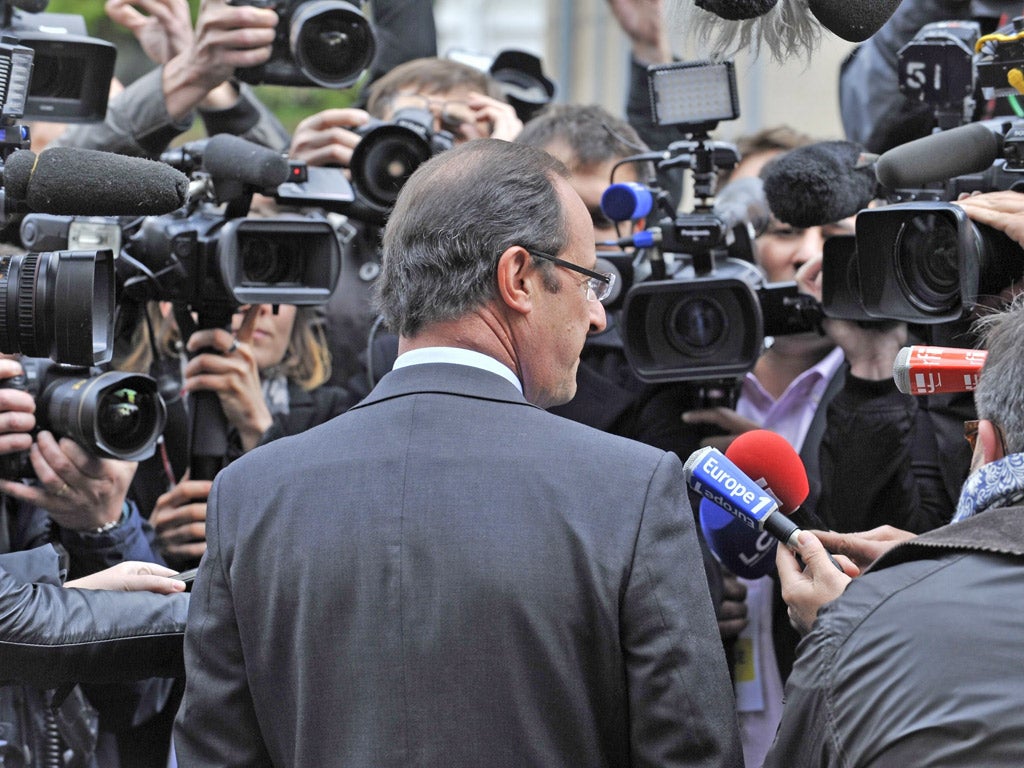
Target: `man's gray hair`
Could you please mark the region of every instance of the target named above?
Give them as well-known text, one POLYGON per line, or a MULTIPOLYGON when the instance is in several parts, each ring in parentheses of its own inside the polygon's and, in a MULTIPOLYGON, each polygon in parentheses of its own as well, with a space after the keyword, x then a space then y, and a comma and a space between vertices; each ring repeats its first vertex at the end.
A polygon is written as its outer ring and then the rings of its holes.
POLYGON ((1024 453, 1024 342, 1024 295, 1019 295, 1006 310, 985 316, 975 324, 975 329, 981 338, 988 353, 974 397, 978 418, 992 420, 1002 428, 1005 438, 1006 448, 1009 453, 1024 453))
POLYGON ((377 282, 377 304, 389 329, 409 339, 430 324, 457 319, 497 297, 496 269, 500 255, 511 246, 555 254, 563 249, 568 238, 565 216, 553 179, 569 174, 560 162, 537 148, 491 139, 478 139, 441 153, 419 167, 402 188, 385 230, 381 274, 377 282))

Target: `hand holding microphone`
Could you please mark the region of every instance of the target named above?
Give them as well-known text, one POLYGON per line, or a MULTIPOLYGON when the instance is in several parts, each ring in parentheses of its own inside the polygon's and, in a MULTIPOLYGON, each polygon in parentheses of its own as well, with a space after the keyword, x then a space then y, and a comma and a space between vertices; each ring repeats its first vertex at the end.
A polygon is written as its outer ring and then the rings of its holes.
MULTIPOLYGON (((691 454, 684 465, 688 485, 705 499, 700 508, 701 525, 712 549, 726 567, 739 575, 756 578, 769 572, 771 567, 771 543, 757 532, 767 533, 788 546, 796 547, 800 527, 786 515, 808 515, 799 508, 810 490, 800 458, 784 438, 767 430, 753 430, 735 438, 726 455, 709 446, 691 454), (739 523, 722 520, 722 512, 732 515, 739 523), (747 473, 748 468, 761 479, 757 483, 747 473)), ((816 517, 806 518, 811 526, 826 528, 816 517)))

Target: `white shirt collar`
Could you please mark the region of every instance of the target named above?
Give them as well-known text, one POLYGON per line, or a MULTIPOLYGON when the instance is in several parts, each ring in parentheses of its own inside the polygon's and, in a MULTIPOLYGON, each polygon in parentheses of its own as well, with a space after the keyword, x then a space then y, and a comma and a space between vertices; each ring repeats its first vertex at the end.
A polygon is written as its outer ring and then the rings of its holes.
POLYGON ((521 394, 523 393, 522 384, 512 370, 497 360, 485 354, 467 349, 447 347, 426 347, 408 351, 398 356, 394 364, 393 369, 419 364, 440 363, 470 366, 492 372, 504 378, 514 385, 521 394))

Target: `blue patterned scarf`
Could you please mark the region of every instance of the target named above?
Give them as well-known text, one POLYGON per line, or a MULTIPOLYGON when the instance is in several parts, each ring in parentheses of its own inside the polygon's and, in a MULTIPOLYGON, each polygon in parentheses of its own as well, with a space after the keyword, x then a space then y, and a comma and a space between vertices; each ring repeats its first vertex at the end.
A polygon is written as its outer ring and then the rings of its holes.
POLYGON ((951 522, 959 521, 991 508, 1010 506, 1024 500, 1024 453, 1015 453, 985 465, 972 473, 963 485, 956 512, 951 522))

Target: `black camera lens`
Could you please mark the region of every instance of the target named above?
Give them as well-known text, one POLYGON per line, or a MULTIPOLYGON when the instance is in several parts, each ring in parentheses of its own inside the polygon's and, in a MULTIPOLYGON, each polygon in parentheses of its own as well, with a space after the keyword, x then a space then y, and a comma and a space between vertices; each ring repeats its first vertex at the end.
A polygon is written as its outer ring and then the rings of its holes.
POLYGON ((923 213, 908 220, 900 227, 894 246, 894 261, 896 277, 905 296, 916 308, 927 314, 944 314, 956 309, 961 303, 960 287, 959 240, 956 224, 944 215, 933 213, 923 213))
POLYGON ((140 449, 153 435, 156 414, 158 410, 155 391, 144 392, 130 386, 107 389, 100 397, 96 406, 96 427, 105 442, 119 452, 130 454, 140 449))
POLYGON ((338 0, 322 0, 303 5, 297 10, 291 23, 290 44, 292 54, 301 71, 313 82, 324 87, 341 88, 352 84, 372 61, 375 51, 375 40, 369 22, 355 6, 338 0))
POLYGON ((91 376, 89 370, 64 372, 54 367, 48 375, 49 381, 37 398, 41 427, 74 440, 95 456, 135 461, 151 457, 166 420, 165 404, 158 394, 156 382, 148 376, 119 372, 106 372, 91 376))
POLYGON ((21 353, 31 357, 49 357, 64 364, 88 366, 109 360, 112 353, 113 323, 115 304, 113 252, 109 251, 67 251, 18 254, 0 259, 0 352, 12 354, 21 353))
POLYGON ((430 119, 422 132, 410 127, 410 123, 419 127, 419 123, 404 111, 395 117, 404 121, 402 125, 387 124, 374 128, 361 139, 353 154, 351 165, 353 182, 360 193, 375 204, 390 209, 394 204, 401 189, 414 171, 435 153, 425 136, 432 122, 429 112, 415 118, 430 119))
POLYGON ((299 281, 298 271, 301 260, 287 243, 278 238, 256 236, 243 239, 240 250, 242 271, 241 276, 243 285, 272 285, 293 284, 299 281))
POLYGON ((728 328, 728 319, 721 305, 712 298, 695 296, 681 299, 667 316, 666 338, 682 353, 700 356, 710 355, 718 344, 725 336, 728 328))

